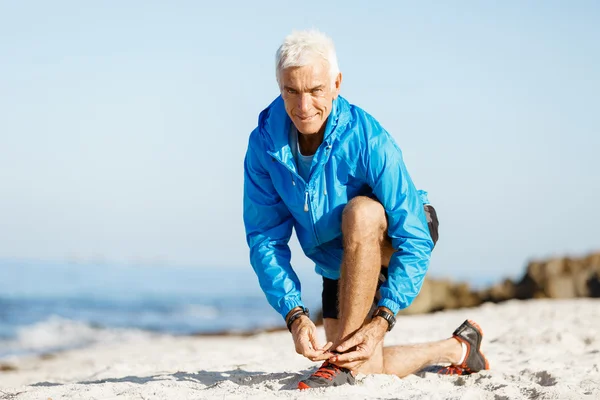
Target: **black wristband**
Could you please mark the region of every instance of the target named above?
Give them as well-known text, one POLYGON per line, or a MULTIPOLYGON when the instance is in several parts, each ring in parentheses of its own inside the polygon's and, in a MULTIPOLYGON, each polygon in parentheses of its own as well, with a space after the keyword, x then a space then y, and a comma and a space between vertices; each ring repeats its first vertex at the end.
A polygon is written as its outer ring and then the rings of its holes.
POLYGON ((308 309, 304 307, 301 308, 301 309, 295 312, 291 315, 287 321, 287 327, 290 332, 291 332, 291 327, 293 322, 297 319, 304 315, 310 318, 310 313, 308 309))
POLYGON ((394 326, 396 322, 396 320, 395 316, 391 313, 383 309, 378 309, 373 313, 372 318, 378 317, 382 317, 384 319, 388 322, 388 327, 387 331, 391 331, 391 330, 394 326))

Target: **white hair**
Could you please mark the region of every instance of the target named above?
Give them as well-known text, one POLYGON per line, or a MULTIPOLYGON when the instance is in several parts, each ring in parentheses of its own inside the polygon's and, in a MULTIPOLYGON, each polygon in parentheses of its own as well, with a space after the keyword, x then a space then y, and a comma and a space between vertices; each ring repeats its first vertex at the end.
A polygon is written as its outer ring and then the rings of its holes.
POLYGON ((334 44, 331 38, 324 34, 316 30, 305 30, 303 31, 295 31, 286 37, 276 53, 276 76, 278 84, 281 88, 281 70, 291 67, 300 67, 308 65, 318 59, 324 60, 328 63, 331 83, 334 87, 336 78, 339 73, 339 69, 334 44))

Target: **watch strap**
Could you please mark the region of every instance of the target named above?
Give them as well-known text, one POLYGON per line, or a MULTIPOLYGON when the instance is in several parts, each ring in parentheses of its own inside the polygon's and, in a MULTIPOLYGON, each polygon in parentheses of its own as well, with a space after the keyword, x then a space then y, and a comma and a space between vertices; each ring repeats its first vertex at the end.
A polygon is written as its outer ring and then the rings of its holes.
POLYGON ((390 312, 380 308, 373 313, 372 318, 378 317, 382 317, 384 319, 388 322, 388 327, 387 331, 391 331, 391 330, 394 326, 396 322, 396 319, 394 315, 390 312))
POLYGON ((294 321, 299 318, 303 316, 306 316, 310 318, 310 313, 308 309, 309 308, 301 307, 302 308, 298 310, 293 313, 287 320, 286 324, 289 331, 291 332, 291 328, 294 321))

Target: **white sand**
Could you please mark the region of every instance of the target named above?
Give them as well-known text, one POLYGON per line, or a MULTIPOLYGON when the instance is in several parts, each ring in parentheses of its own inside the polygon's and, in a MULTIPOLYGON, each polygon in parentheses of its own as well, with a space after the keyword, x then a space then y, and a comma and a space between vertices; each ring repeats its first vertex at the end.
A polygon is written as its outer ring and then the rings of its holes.
POLYGON ((384 375, 361 376, 357 385, 300 392, 295 389, 298 380, 307 375, 317 365, 295 354, 289 332, 263 334, 248 338, 228 337, 158 337, 111 345, 104 345, 61 353, 50 359, 24 358, 9 360, 18 369, 13 372, 0 372, 0 399, 233 399, 262 398, 431 399, 600 399, 600 299, 559 300, 539 300, 523 302, 513 301, 498 305, 488 304, 478 308, 399 318, 396 328, 386 337, 386 344, 414 343, 445 338, 466 318, 475 319, 485 331, 483 349, 491 364, 491 370, 463 377, 424 373, 403 379, 384 375))

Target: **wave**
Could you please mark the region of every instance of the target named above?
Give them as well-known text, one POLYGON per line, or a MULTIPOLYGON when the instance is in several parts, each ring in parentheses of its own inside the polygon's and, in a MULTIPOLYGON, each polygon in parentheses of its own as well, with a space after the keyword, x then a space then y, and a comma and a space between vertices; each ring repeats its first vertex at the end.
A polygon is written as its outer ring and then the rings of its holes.
POLYGON ((270 328, 281 324, 280 317, 273 312, 267 313, 266 305, 261 307, 247 301, 237 307, 229 307, 225 304, 212 305, 202 304, 170 304, 166 302, 131 304, 119 303, 107 305, 106 303, 93 304, 83 301, 66 302, 62 300, 57 303, 37 299, 33 301, 14 301, 12 306, 17 312, 10 312, 11 316, 0 315, 0 359, 12 356, 16 356, 49 353, 98 344, 120 342, 160 335, 181 335, 226 332, 247 332, 262 328, 270 328))
POLYGON ((93 344, 132 341, 159 335, 160 334, 131 328, 105 328, 79 321, 71 320, 56 316, 51 316, 45 320, 31 325, 17 327, 15 337, 8 339, 0 339, 0 358, 18 355, 41 354, 88 346, 93 344))
MULTIPOLYGON (((0 260, 2 275, 0 282, 0 358, 20 354, 40 354, 105 342, 109 343, 150 334, 183 335, 228 332, 247 332, 284 326, 281 316, 269 306, 251 268, 210 268, 144 267, 106 264, 81 266, 71 263, 11 262, 0 260)), ((321 280, 315 273, 303 281, 303 296, 309 309, 317 309, 320 305, 321 280)))

